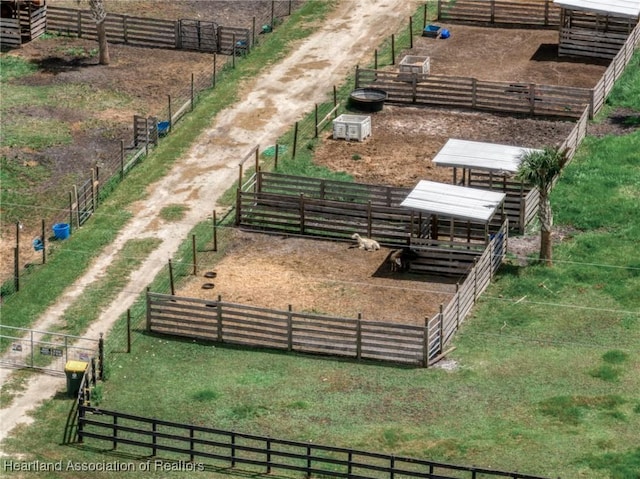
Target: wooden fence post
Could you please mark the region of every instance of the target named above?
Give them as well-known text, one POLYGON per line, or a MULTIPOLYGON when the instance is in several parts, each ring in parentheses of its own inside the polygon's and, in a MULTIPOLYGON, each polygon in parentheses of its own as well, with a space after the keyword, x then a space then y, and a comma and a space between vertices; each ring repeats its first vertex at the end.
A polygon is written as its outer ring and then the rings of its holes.
POLYGON ((240 225, 241 221, 242 210, 241 209, 242 203, 241 199, 242 193, 240 189, 241 188, 237 188, 236 195, 236 210, 235 225, 238 226, 240 225))
POLYGON ((299 205, 300 231, 301 234, 304 234, 305 228, 305 206, 304 193, 300 193, 299 205))
MULTIPOLYGON (((337 106, 338 103, 337 98, 337 89, 335 85, 333 85, 333 103, 334 107, 337 106)), ((334 118, 338 117, 337 116, 337 109, 334 113, 334 118)))
POLYGON ((427 25, 428 11, 428 4, 429 3, 425 2, 423 12, 423 30, 425 29, 427 25))
MULTIPOLYGON (((477 80, 476 78, 472 78, 472 82, 471 101, 471 107, 472 109, 476 109, 477 101, 477 80)), ((464 177, 464 170, 463 172, 463 179, 464 177)))
POLYGON ((217 321, 216 325, 217 341, 219 342, 223 342, 223 334, 222 323, 223 319, 222 310, 222 304, 221 306, 222 298, 219 294, 216 306, 217 314, 217 321))
POLYGON ((460 327, 460 283, 456 283, 456 329, 457 331, 460 327))
POLYGON ((395 34, 392 34, 391 37, 391 64, 394 65, 395 65, 395 34))
POLYGON ((14 251, 14 282, 15 292, 19 292, 20 288, 19 267, 19 248, 15 246, 14 251))
POLYGON ((45 221, 46 220, 42 219, 41 226, 41 231, 42 251, 42 263, 46 265, 46 236, 45 225, 45 221))
POLYGON ((293 326, 292 321, 293 323, 292 305, 290 304, 288 305, 287 324, 287 347, 288 351, 292 351, 293 349, 293 326))
POLYGON ((438 0, 437 5, 437 20, 439 20, 441 19, 442 7, 442 0, 438 0))
POLYGON ((429 318, 425 318, 425 323, 423 331, 423 367, 428 368, 429 364, 429 318))
POLYGON ((493 24, 495 23, 495 0, 490 0, 490 23, 493 24))
POLYGON ((148 286, 146 289, 146 330, 147 332, 151 332, 151 305, 150 294, 150 289, 148 286))
POLYGON ((171 99, 171 95, 167 95, 168 99, 168 121, 169 125, 168 127, 168 131, 169 133, 172 129, 172 110, 171 99))
MULTIPOLYGON (((117 415, 113 415, 113 434, 112 449, 115 450, 117 449, 117 443, 118 445, 117 436, 118 429, 117 426, 117 415)), ((154 434, 154 438, 155 440, 155 436, 154 434)))
POLYGON ((534 115, 535 111, 535 95, 536 87, 535 83, 531 83, 529 86, 529 93, 530 111, 531 115, 534 115))
POLYGON ((195 84, 194 73, 191 73, 191 111, 195 110, 194 109, 195 99, 195 84))
POLYGON ((278 161, 279 151, 278 153, 279 147, 277 142, 275 143, 274 164, 274 169, 277 170, 278 168, 278 161))
POLYGON ((69 229, 70 233, 71 233, 73 226, 73 192, 69 192, 69 229))
POLYGON ((295 159, 296 153, 298 136, 298 132, 299 126, 297 121, 296 120, 294 127, 294 137, 293 142, 292 159, 295 159))
POLYGON ((374 69, 377 70, 378 68, 378 51, 379 50, 375 49, 374 54, 374 69))
POLYGON ((127 309, 127 351, 125 352, 130 353, 131 351, 131 313, 130 309, 127 309))
POLYGON ((270 25, 273 31, 274 26, 275 14, 275 0, 272 0, 271 5, 271 12, 270 25))
POLYGON ((241 191, 242 190, 243 172, 243 166, 241 162, 238 166, 239 166, 239 170, 238 187, 241 191))
POLYGON ((413 48, 413 27, 412 23, 413 21, 412 16, 409 16, 409 37, 410 41, 409 46, 411 48, 413 48))
POLYGON ((257 42, 256 41, 256 18, 254 15, 252 18, 252 32, 251 43, 250 41, 251 46, 255 46, 257 42))
POLYGON ((122 138, 120 141, 120 180, 123 181, 124 177, 125 156, 125 150, 124 141, 122 138))
POLYGON ((372 235, 372 204, 371 200, 368 201, 367 214, 367 235, 370 239, 372 235))
POLYGON ((318 105, 319 104, 315 103, 315 127, 314 138, 318 138, 318 105))
POLYGON ((361 327, 362 317, 362 313, 358 313, 358 317, 356 325, 356 357, 359 361, 361 359, 362 343, 362 332, 361 327))
POLYGON ((175 296, 175 289, 173 272, 172 261, 170 258, 168 261, 168 264, 170 285, 171 296, 175 296))
POLYGON ((439 309, 439 350, 439 354, 442 354, 444 350, 444 323, 443 306, 444 305, 440 304, 439 309))
POLYGON ((192 233, 192 249, 193 269, 193 276, 197 275, 197 262, 196 241, 196 235, 192 233))
POLYGON ((476 256, 474 259, 473 272, 474 278, 474 282, 473 303, 475 304, 477 300, 477 269, 478 259, 476 256))
POLYGON ((217 226, 216 211, 214 208, 213 213, 213 220, 212 218, 213 226, 213 251, 217 253, 217 226))

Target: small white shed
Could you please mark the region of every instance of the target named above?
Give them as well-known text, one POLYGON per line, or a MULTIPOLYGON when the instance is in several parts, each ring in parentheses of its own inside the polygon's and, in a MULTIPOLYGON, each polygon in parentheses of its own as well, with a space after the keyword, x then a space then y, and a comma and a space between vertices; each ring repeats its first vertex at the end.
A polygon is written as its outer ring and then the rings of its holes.
POLYGON ((554 4, 561 8, 561 13, 558 51, 560 56, 585 56, 599 58, 611 59, 616 55, 639 20, 640 14, 640 0, 554 0, 554 4))

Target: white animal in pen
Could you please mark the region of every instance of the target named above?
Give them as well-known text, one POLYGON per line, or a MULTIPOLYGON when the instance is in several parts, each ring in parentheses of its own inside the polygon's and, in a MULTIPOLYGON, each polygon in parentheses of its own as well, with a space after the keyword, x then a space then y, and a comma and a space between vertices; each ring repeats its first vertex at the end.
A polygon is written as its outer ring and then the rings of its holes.
POLYGON ((374 240, 369 238, 365 238, 361 237, 358 233, 354 233, 351 238, 357 240, 359 249, 363 249, 367 251, 372 251, 379 250, 380 246, 378 242, 374 240))

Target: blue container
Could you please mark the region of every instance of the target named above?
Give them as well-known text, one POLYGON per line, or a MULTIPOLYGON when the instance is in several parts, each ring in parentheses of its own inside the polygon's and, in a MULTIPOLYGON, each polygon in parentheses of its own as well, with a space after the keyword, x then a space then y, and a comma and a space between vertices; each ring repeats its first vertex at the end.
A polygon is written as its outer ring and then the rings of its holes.
POLYGON ((162 121, 157 124, 157 130, 159 135, 161 136, 165 136, 169 132, 170 126, 170 122, 166 121, 162 121))
POLYGON ((436 38, 441 28, 441 27, 437 25, 429 24, 424 28, 423 32, 423 36, 434 38, 436 38))
POLYGON ((52 229, 53 229, 54 234, 57 239, 62 240, 67 239, 70 235, 70 225, 65 223, 58 223, 54 225, 52 229))
POLYGON ((38 237, 34 239, 32 243, 35 251, 39 251, 43 250, 44 246, 43 242, 42 242, 41 238, 38 237))

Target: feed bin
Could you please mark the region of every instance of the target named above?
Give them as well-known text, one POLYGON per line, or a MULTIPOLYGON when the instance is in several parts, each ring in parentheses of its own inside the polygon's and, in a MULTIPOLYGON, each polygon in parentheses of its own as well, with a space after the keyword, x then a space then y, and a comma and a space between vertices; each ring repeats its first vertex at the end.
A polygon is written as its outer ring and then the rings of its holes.
POLYGON ((341 139, 362 141, 367 137, 371 135, 371 116, 354 115, 342 114, 333 121, 333 139, 341 139))
POLYGON ((402 60, 399 65, 399 70, 401 73, 422 74, 430 74, 430 57, 424 56, 406 55, 402 60))
POLYGON ((57 239, 62 240, 67 239, 70 235, 70 225, 66 223, 57 223, 52 227, 54 234, 54 235, 57 239))
POLYGON ((437 25, 430 24, 425 27, 423 31, 422 36, 433 38, 437 38, 440 32, 441 28, 441 27, 437 25))

